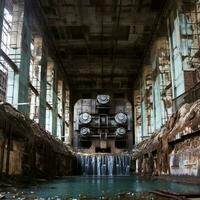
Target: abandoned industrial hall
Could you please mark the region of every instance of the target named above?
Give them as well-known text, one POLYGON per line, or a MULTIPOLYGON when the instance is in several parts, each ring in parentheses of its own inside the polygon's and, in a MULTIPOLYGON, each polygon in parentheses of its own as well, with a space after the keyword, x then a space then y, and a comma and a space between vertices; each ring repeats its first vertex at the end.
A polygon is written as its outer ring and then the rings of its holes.
POLYGON ((49 198, 62 199, 88 197, 98 198, 104 196, 109 198, 126 199, 148 199, 152 198, 187 199, 200 197, 200 0, 0 0, 0 199, 45 199, 49 198))

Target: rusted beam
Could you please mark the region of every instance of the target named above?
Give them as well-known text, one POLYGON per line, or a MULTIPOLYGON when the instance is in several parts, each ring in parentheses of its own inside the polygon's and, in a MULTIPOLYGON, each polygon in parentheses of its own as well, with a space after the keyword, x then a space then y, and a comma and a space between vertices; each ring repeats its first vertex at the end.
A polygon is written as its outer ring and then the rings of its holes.
MULTIPOLYGON (((86 78, 90 79, 91 77, 96 78, 101 78, 102 76, 101 74, 87 73, 88 74, 84 73, 86 74, 80 73, 76 74, 74 73, 70 74, 69 72, 70 77, 74 79, 79 79, 80 81, 83 77, 84 79, 86 78)), ((123 80, 126 79, 133 78, 134 74, 113 74, 113 78, 123 78, 123 80)), ((106 78, 110 78, 110 74, 104 74, 103 77, 106 78)))

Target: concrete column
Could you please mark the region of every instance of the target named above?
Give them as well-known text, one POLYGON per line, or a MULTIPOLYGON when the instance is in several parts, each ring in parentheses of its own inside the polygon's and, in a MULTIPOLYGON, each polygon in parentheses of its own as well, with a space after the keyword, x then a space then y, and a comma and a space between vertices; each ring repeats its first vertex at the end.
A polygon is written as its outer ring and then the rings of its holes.
POLYGON ((52 125, 52 134, 55 136, 57 136, 57 118, 58 114, 57 101, 57 79, 58 81, 57 74, 57 67, 55 64, 54 69, 54 74, 53 89, 53 110, 52 125))
POLYGON ((26 8, 26 2, 25 0, 24 19, 22 33, 22 44, 21 55, 20 68, 19 81, 19 85, 18 92, 19 90, 18 97, 18 110, 29 116, 29 109, 30 111, 29 101, 28 96, 29 98, 29 72, 31 53, 30 49, 31 37, 31 31, 29 28, 29 20, 30 14, 26 8), (24 105, 19 105, 22 104, 24 105))
MULTIPOLYGON (((1 41, 2 33, 3 22, 3 18, 4 14, 3 16, 4 12, 5 0, 1 0, 0 3, 0 41, 1 41)), ((0 43, 0 48, 1 46, 1 42, 0 43)))
POLYGON ((67 84, 63 79, 63 86, 62 90, 63 88, 62 94, 63 92, 62 107, 62 112, 63 110, 62 115, 62 135, 64 141, 65 139, 65 115, 66 109, 65 111, 66 97, 66 91, 68 87, 67 88, 67 84))
POLYGON ((74 106, 76 102, 79 98, 77 95, 77 92, 70 89, 70 95, 69 110, 69 132, 70 144, 74 146, 74 147, 78 147, 76 142, 73 141, 78 141, 77 136, 77 134, 74 135, 74 106))

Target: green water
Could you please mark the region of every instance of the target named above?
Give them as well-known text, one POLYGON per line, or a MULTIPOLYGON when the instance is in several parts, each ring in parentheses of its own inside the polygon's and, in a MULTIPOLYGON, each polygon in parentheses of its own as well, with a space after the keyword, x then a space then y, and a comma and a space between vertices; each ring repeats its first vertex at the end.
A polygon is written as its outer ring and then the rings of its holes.
POLYGON ((19 190, 29 194, 33 194, 34 196, 46 198, 49 197, 53 197, 57 196, 62 198, 71 197, 75 198, 80 195, 84 195, 92 197, 97 197, 105 195, 110 197, 118 193, 125 192, 147 192, 151 191, 155 189, 162 189, 174 191, 179 192, 200 192, 200 185, 180 184, 179 183, 167 182, 158 180, 144 179, 137 177, 131 176, 117 177, 108 177, 110 176, 98 177, 77 176, 75 177, 69 177, 39 184, 37 186, 33 186, 26 188, 22 188, 19 190))

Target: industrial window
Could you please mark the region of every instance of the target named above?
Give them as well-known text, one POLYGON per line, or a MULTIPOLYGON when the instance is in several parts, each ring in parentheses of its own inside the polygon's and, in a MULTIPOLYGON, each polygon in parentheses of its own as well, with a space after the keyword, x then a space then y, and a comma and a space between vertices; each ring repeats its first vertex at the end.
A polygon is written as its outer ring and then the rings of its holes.
POLYGON ((20 1, 6 0, 4 9, 3 14, 3 18, 1 44, 1 48, 2 54, 0 58, 0 101, 6 101, 11 104, 12 104, 17 107, 17 93, 18 89, 16 84, 15 84, 17 80, 16 77, 17 77, 18 69, 21 57, 21 37, 22 33, 23 15, 23 1, 20 1))
POLYGON ((60 140, 61 139, 64 137, 63 134, 63 82, 62 80, 58 80, 57 89, 57 102, 58 108, 57 106, 58 111, 57 122, 57 136, 60 140))
POLYGON ((62 130, 63 125, 62 124, 63 120, 62 122, 62 116, 61 118, 58 114, 57 119, 57 137, 62 140, 63 139, 62 130))
POLYGON ((179 16, 177 11, 175 12, 171 11, 168 21, 169 26, 170 46, 171 67, 171 71, 173 79, 173 98, 175 98, 182 94, 184 94, 183 93, 185 89, 184 84, 184 75, 182 61, 182 55, 180 51, 181 48, 182 50, 180 39, 180 29, 179 16))
POLYGON ((188 64, 188 61, 191 66, 191 68, 199 68, 200 66, 199 50, 200 44, 200 30, 199 26, 200 20, 200 2, 198 1, 187 1, 182 4, 182 8, 180 14, 180 20, 181 36, 182 48, 182 52, 183 56, 186 56, 185 63, 186 61, 184 68, 187 68, 188 64))
POLYGON ((30 62, 29 79, 29 89, 30 107, 30 119, 32 119, 39 123, 39 113, 40 97, 40 93, 41 75, 41 67, 42 49, 42 38, 38 36, 34 36, 31 43, 31 58, 30 62))
POLYGON ((58 110, 58 114, 61 118, 62 117, 63 107, 62 109, 63 99, 63 84, 62 80, 58 80, 58 84, 57 95, 57 100, 58 110))
POLYGON ((165 124, 169 117, 171 116, 172 112, 172 85, 171 81, 170 60, 169 43, 166 38, 162 38, 159 43, 159 48, 157 48, 156 65, 154 72, 153 70, 154 90, 154 111, 155 129, 160 129, 161 125, 165 124))
POLYGON ((22 0, 15 1, 11 0, 5 0, 5 5, 3 19, 2 35, 1 42, 1 48, 18 67, 20 62, 21 56, 21 38, 22 32, 23 18, 24 12, 23 14, 24 5, 22 0))
POLYGON ((51 133, 52 131, 52 119, 53 121, 52 116, 52 107, 49 107, 47 104, 46 111, 46 122, 45 129, 51 133))
POLYGON ((70 95, 69 90, 66 90, 66 95, 65 108, 65 120, 68 124, 69 122, 69 101, 70 95))
POLYGON ((158 64, 160 80, 159 86, 160 84, 160 94, 162 102, 162 111, 161 120, 162 124, 165 124, 167 120, 168 120, 172 113, 172 86, 171 82, 170 65, 170 59, 169 44, 167 39, 165 39, 161 44, 161 48, 157 51, 159 51, 157 64, 158 64))
POLYGON ((42 49, 42 40, 41 38, 36 36, 37 37, 34 37, 32 42, 31 45, 31 55, 30 70, 29 72, 30 82, 35 89, 39 92, 40 92, 41 73, 41 65, 42 49))
POLYGON ((65 97, 66 97, 65 104, 65 141, 66 143, 70 143, 69 127, 69 114, 70 110, 69 112, 70 95, 69 90, 66 90, 65 97))
POLYGON ((141 97, 141 93, 140 90, 135 90, 134 93, 134 107, 135 123, 135 130, 136 134, 135 135, 135 142, 138 143, 140 142, 142 138, 140 137, 142 136, 141 129, 141 124, 142 126, 141 121, 141 99, 142 101, 141 97))
POLYGON ((46 96, 47 94, 46 99, 47 103, 52 107, 53 101, 53 92, 54 76, 54 64, 52 60, 50 58, 47 65, 47 92, 46 96))
POLYGON ((13 63, 10 63, 5 60, 4 57, 1 56, 0 59, 0 101, 5 101, 16 106, 17 102, 17 87, 15 87, 16 77, 18 73, 18 69, 13 67, 13 63))
POLYGON ((7 54, 9 54, 10 46, 11 30, 13 16, 12 14, 12 10, 13 4, 12 6, 12 1, 5 1, 7 2, 4 9, 4 10, 3 27, 2 32, 1 49, 7 54))
POLYGON ((3 62, 3 58, 1 56, 0 61, 0 102, 3 101, 7 100, 6 99, 7 84, 8 74, 8 68, 5 64, 7 63, 3 62))
POLYGON ((178 20, 174 20, 172 14, 169 20, 170 35, 172 35, 175 40, 171 40, 171 52, 170 50, 172 60, 172 64, 173 95, 174 99, 173 100, 173 112, 175 112, 184 104, 193 102, 199 99, 199 95, 200 75, 200 55, 199 57, 200 49, 200 26, 199 28, 200 20, 200 0, 194 1, 183 0, 183 1, 179 10, 179 16, 178 20), (177 40, 177 37, 173 31, 173 30, 179 28, 180 28, 180 40, 177 40), (174 44, 172 44, 176 42, 180 45, 176 49, 174 44), (177 21, 174 26, 173 21, 177 21))
POLYGON ((39 123, 39 94, 33 89, 35 88, 30 88, 29 94, 30 98, 30 119, 34 120, 35 122, 39 123))
POLYGON ((54 63, 51 58, 48 59, 47 70, 47 74, 46 91, 46 124, 45 126, 46 130, 52 133, 52 129, 53 115, 53 111, 52 113, 53 107, 53 92, 54 76, 54 63))
POLYGON ((146 131, 147 135, 152 134, 153 130, 152 129, 152 117, 153 119, 152 114, 153 108, 152 104, 153 106, 152 91, 152 76, 151 74, 147 74, 145 78, 145 97, 144 95, 145 100, 146 118, 145 120, 146 124, 146 131))

